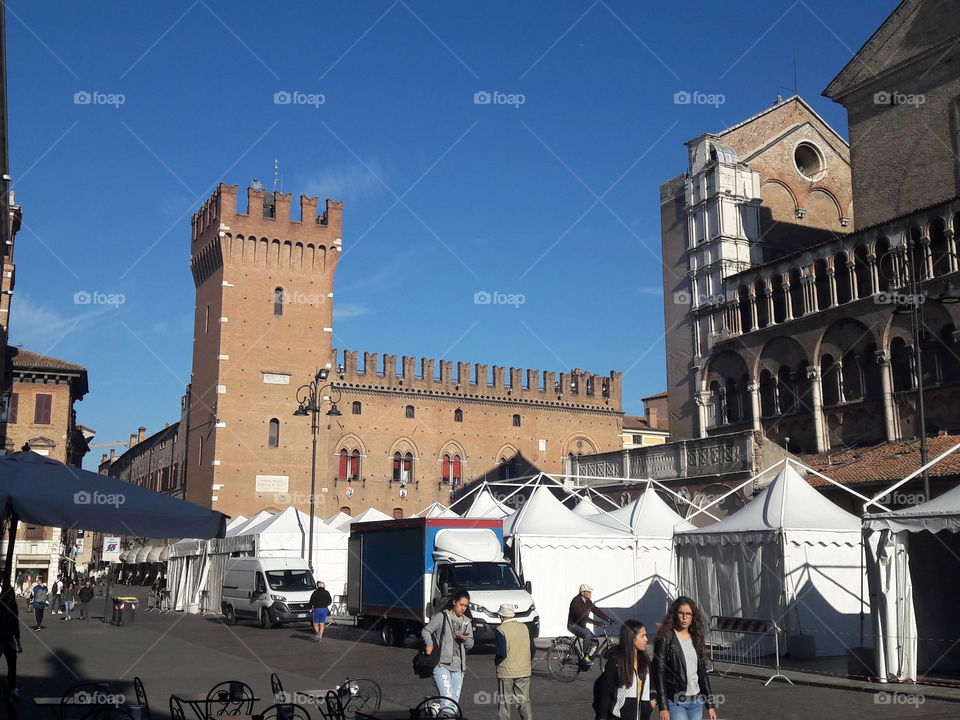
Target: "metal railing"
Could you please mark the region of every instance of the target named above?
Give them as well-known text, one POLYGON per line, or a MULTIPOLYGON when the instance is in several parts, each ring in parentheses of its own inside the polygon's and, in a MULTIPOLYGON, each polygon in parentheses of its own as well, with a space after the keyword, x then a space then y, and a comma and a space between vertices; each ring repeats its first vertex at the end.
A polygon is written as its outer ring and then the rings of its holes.
POLYGON ((711 632, 710 651, 711 662, 718 661, 765 667, 769 666, 769 662, 763 662, 772 653, 774 674, 764 683, 765 687, 776 678, 780 678, 793 685, 793 682, 781 672, 780 659, 779 636, 783 631, 773 619, 760 619, 712 616, 709 628, 711 632))

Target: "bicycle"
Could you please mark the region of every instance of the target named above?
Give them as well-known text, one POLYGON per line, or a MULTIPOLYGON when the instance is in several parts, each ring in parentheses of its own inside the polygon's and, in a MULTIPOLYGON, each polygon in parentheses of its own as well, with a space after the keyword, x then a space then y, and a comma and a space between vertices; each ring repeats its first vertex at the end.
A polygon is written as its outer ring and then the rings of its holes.
MULTIPOLYGON (((551 643, 547 651, 548 669, 555 680, 562 682, 571 682, 577 678, 581 672, 589 672, 590 665, 583 662, 578 638, 571 636, 556 637, 551 643)), ((616 647, 616 639, 608 636, 606 629, 609 623, 599 627, 592 645, 590 656, 595 658, 606 659, 616 647)))

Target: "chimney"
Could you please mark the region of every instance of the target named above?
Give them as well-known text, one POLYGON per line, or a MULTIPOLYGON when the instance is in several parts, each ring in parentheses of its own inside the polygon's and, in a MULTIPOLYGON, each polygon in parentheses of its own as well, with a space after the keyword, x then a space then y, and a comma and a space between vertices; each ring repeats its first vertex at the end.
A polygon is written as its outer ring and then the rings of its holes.
POLYGON ((101 463, 105 462, 108 458, 108 454, 105 452, 103 453, 102 454, 101 463))
POLYGON ((130 434, 130 436, 128 444, 128 448, 130 448, 134 447, 137 443, 137 435, 135 434, 130 434))
POLYGON ((116 455, 116 451, 115 448, 111 448, 109 452, 109 458, 112 462, 114 460, 116 455))
POLYGON ((138 429, 138 443, 143 441, 144 440, 146 428, 144 426, 140 426, 138 429))

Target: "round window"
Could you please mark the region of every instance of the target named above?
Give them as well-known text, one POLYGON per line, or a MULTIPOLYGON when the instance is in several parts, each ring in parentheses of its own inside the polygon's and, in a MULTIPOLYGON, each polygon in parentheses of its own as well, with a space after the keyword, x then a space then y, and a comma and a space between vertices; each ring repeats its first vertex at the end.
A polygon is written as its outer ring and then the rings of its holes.
POLYGON ((810 143, 804 142, 795 147, 794 158, 796 166, 801 175, 809 179, 817 179, 821 176, 825 169, 825 163, 822 155, 818 148, 810 143))

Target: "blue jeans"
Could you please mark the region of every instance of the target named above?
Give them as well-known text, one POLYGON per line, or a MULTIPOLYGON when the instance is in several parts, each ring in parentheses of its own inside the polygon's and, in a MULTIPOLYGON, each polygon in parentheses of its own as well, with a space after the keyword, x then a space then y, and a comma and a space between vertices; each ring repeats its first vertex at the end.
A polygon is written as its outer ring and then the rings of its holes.
POLYGON ((680 703, 668 700, 667 705, 670 715, 670 720, 702 720, 704 708, 704 702, 699 699, 680 703))
MULTIPOLYGON (((464 673, 461 671, 453 671, 439 664, 433 671, 433 678, 439 695, 453 700, 459 702, 462 686, 464 673)), ((444 706, 452 709, 451 705, 447 704, 444 706)))
POLYGON ((580 642, 581 655, 585 657, 589 654, 594 638, 593 634, 588 628, 581 626, 572 624, 568 625, 568 629, 580 642))
POLYGON ((64 600, 64 609, 65 619, 71 619, 71 616, 74 603, 72 600, 64 600))

